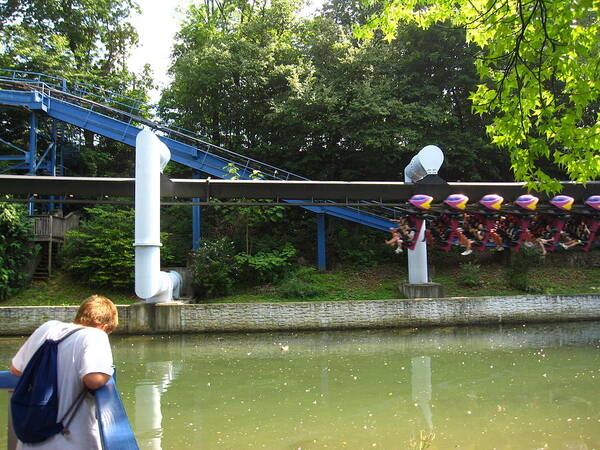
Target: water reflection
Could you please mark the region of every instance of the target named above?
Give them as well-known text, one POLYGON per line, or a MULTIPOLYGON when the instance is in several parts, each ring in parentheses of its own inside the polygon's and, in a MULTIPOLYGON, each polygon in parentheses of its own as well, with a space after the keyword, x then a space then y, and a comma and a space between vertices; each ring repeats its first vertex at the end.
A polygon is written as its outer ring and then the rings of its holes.
MULTIPOLYGON (((269 449, 364 448, 404 449, 419 448, 421 439, 434 438, 427 444, 431 450, 532 449, 600 449, 600 323, 586 322, 572 324, 481 328, 441 328, 433 330, 400 330, 348 332, 112 337, 119 386, 135 432, 143 449, 265 448, 269 449)), ((0 347, 0 363, 7 361, 13 350, 0 347)))
POLYGON ((134 426, 136 430, 139 443, 141 447, 154 450, 161 450, 162 432, 162 418, 161 397, 167 390, 172 381, 175 379, 178 370, 172 361, 165 361, 163 362, 150 362, 145 365, 146 371, 146 377, 135 386, 135 419, 134 426))
POLYGON ((415 405, 419 407, 422 413, 428 431, 433 431, 433 423, 431 405, 432 395, 431 372, 431 358, 426 356, 412 358, 411 363, 412 370, 411 373, 412 399, 415 405))

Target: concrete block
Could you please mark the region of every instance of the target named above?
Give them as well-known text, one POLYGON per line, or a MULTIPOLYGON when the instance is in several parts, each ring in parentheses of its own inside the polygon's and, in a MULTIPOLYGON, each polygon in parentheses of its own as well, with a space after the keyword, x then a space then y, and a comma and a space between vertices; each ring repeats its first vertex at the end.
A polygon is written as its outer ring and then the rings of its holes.
POLYGON ((401 292, 403 293, 405 297, 412 299, 425 298, 444 298, 444 288, 442 284, 436 283, 403 283, 400 287, 401 292))

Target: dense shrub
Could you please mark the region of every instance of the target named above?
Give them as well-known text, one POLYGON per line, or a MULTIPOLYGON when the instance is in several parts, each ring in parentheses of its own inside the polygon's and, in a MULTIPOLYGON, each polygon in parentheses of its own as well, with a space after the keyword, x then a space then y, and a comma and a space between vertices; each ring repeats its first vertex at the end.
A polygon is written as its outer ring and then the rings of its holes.
POLYGON ((540 293, 543 291, 540 287, 530 276, 530 268, 540 263, 540 253, 534 248, 528 248, 524 245, 517 254, 511 254, 511 259, 505 274, 507 280, 510 287, 524 292, 533 293, 540 293))
POLYGON ((290 243, 286 243, 281 249, 273 250, 269 252, 260 252, 253 255, 242 253, 235 256, 235 261, 239 278, 243 282, 247 284, 267 283, 275 281, 279 279, 292 268, 297 251, 290 243))
POLYGON ((195 296, 198 298, 209 298, 221 295, 226 295, 230 292, 237 274, 234 256, 235 250, 232 242, 225 238, 220 238, 216 239, 209 239, 203 240, 200 247, 196 250, 190 253, 190 267, 195 296))
POLYGON ((0 206, 0 300, 3 300, 15 293, 22 287, 26 279, 25 273, 23 271, 25 265, 35 254, 38 250, 36 246, 32 245, 29 240, 31 227, 31 223, 27 216, 27 212, 25 206, 11 203, 2 203, 0 206))
MULTIPOLYGON (((134 281, 134 209, 120 209, 108 207, 85 208, 86 217, 80 222, 80 230, 69 231, 62 253, 64 268, 78 280, 86 284, 103 287, 132 288, 134 281)), ((163 264, 169 265, 172 259, 170 255, 169 248, 165 246, 161 248, 161 260, 163 264)), ((161 240, 166 239, 166 234, 162 233, 161 240)))
POLYGON ((312 277, 316 270, 305 268, 297 271, 293 276, 286 280, 278 286, 277 291, 278 295, 287 299, 304 299, 311 298, 326 294, 326 289, 318 283, 319 282, 312 277))
POLYGON ((468 262, 466 263, 460 264, 462 279, 462 284, 468 287, 478 287, 482 285, 483 281, 481 278, 481 265, 469 262, 468 262))

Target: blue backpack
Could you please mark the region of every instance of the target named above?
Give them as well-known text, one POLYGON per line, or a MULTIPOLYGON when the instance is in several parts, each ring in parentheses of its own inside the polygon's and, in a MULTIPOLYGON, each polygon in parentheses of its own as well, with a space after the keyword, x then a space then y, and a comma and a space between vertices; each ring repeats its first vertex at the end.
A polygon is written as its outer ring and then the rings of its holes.
POLYGON ((84 397, 87 389, 83 389, 61 420, 57 420, 59 401, 58 397, 57 366, 58 345, 67 338, 85 327, 81 327, 70 331, 59 340, 47 339, 37 350, 31 358, 18 381, 11 399, 11 411, 14 429, 17 436, 23 443, 36 443, 41 442, 60 432, 68 433, 67 427, 84 397), (69 415, 67 422, 63 423, 69 415))

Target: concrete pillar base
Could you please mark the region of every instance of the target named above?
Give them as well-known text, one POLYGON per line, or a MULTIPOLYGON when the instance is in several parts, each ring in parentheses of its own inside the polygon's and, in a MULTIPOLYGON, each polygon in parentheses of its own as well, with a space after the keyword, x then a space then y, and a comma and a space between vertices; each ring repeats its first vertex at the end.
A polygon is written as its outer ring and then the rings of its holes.
POLYGON ((181 316, 181 308, 185 305, 180 302, 153 303, 140 302, 129 306, 129 317, 127 329, 129 333, 138 334, 143 334, 166 333, 164 334, 179 333, 182 331, 181 316))
POLYGON ((414 299, 419 298, 443 298, 445 294, 443 285, 436 283, 404 283, 398 287, 406 298, 414 299))

